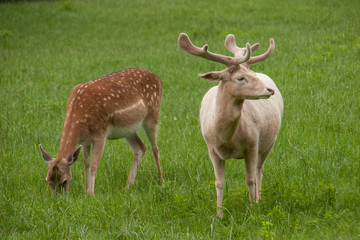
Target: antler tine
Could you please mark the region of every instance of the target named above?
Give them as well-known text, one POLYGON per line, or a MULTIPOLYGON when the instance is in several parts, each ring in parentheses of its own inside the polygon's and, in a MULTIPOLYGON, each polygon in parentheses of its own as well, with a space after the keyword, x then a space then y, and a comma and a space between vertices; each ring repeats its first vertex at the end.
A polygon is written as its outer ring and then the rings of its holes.
POLYGON ((273 39, 271 37, 269 41, 270 43, 270 45, 267 51, 263 54, 258 56, 252 57, 247 61, 247 64, 253 64, 264 60, 269 57, 272 52, 273 51, 275 47, 275 43, 273 39))
POLYGON ((249 60, 251 53, 250 45, 248 43, 246 49, 246 54, 243 55, 235 58, 222 55, 213 53, 208 51, 208 45, 206 44, 201 48, 197 47, 193 45, 189 38, 187 34, 183 33, 182 32, 179 36, 178 41, 178 46, 185 51, 193 55, 201 57, 208 60, 218 62, 224 64, 229 67, 230 66, 237 65, 245 62, 249 60))
MULTIPOLYGON (((226 38, 224 44, 227 49, 232 53, 233 53, 235 57, 239 57, 245 55, 246 48, 239 48, 236 44, 235 38, 233 34, 228 34, 226 38)), ((257 43, 251 46, 251 52, 253 52, 259 47, 259 43, 257 43)))

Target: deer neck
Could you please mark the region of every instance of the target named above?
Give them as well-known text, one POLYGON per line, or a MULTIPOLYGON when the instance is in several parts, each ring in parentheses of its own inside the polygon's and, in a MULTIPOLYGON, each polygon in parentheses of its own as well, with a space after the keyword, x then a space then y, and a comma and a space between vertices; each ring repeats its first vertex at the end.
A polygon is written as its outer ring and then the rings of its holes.
POLYGON ((66 158, 75 151, 76 145, 77 145, 79 141, 78 137, 79 135, 77 131, 78 129, 75 125, 77 124, 73 122, 67 116, 66 118, 61 136, 59 149, 57 157, 57 159, 62 159, 66 158))
POLYGON ((216 115, 215 113, 216 118, 215 122, 216 130, 216 136, 220 142, 225 143, 229 143, 233 137, 237 129, 243 107, 244 99, 239 99, 234 97, 227 93, 226 88, 222 82, 220 82, 217 95, 216 102, 216 115))

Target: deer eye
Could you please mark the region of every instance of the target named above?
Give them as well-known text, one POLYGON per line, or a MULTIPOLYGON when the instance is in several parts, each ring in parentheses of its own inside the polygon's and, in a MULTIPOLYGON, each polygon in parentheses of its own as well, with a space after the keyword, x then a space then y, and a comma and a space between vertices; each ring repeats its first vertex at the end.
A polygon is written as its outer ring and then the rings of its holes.
POLYGON ((239 78, 236 79, 239 81, 244 81, 246 79, 243 77, 239 78))

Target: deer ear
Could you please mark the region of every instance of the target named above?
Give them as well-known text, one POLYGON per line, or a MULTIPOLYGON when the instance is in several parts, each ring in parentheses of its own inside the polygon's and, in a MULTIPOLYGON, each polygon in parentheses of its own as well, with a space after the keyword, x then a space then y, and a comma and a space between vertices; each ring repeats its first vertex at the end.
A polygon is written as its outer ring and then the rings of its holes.
POLYGON ((42 156, 45 161, 48 162, 52 160, 52 157, 43 149, 41 144, 40 143, 39 147, 42 153, 42 156))
POLYGON ((215 72, 211 72, 203 74, 198 74, 198 76, 199 76, 210 81, 217 82, 215 81, 220 81, 223 77, 223 72, 213 71, 215 72))
POLYGON ((82 146, 80 146, 72 155, 71 153, 67 159, 68 163, 70 166, 78 159, 80 152, 82 146))

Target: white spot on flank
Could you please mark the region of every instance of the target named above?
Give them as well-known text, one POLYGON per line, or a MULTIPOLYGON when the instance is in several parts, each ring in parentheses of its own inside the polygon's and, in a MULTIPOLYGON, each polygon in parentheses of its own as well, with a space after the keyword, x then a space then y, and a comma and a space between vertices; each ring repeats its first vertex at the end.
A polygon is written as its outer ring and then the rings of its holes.
POLYGON ((127 111, 131 110, 140 106, 141 104, 144 108, 145 106, 145 105, 142 99, 135 104, 123 109, 116 110, 115 113, 116 114, 121 114, 127 111))

